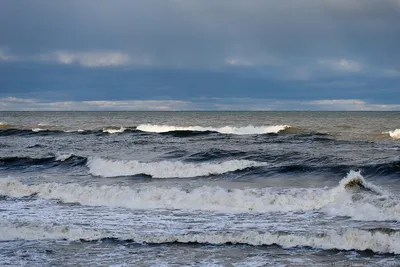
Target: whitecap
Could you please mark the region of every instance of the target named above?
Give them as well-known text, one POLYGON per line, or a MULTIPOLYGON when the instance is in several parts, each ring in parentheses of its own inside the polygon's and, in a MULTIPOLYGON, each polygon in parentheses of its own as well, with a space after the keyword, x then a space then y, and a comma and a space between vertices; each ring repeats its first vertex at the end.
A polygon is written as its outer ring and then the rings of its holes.
POLYGON ((112 128, 104 128, 103 131, 105 133, 114 134, 118 133, 122 133, 127 129, 123 127, 118 128, 120 129, 112 128))
POLYGON ((143 124, 136 127, 136 129, 141 131, 159 133, 175 131, 209 131, 218 132, 224 134, 248 135, 251 134, 258 134, 277 133, 291 127, 292 126, 286 125, 260 126, 254 126, 250 125, 245 127, 235 127, 231 126, 217 127, 188 126, 179 126, 161 125, 143 124))
POLYGON ((143 162, 132 160, 108 160, 100 158, 90 158, 87 164, 89 171, 92 175, 106 177, 129 176, 139 174, 144 174, 152 176, 154 178, 185 178, 211 175, 216 174, 220 174, 245 169, 250 167, 263 166, 267 164, 265 163, 245 160, 233 160, 216 163, 186 163, 178 161, 143 162))

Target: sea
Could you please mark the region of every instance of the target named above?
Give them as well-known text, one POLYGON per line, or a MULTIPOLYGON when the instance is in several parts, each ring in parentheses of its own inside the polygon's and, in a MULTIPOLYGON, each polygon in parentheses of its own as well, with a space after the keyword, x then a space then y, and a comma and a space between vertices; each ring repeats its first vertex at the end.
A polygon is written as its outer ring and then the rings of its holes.
POLYGON ((0 266, 255 266, 400 266, 400 112, 107 112, 2 112, 0 116, 0 266))

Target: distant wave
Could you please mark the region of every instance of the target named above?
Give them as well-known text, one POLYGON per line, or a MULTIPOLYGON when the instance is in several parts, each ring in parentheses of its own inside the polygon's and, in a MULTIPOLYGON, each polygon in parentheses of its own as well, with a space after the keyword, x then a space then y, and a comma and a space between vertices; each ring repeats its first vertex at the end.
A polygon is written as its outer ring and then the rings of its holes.
POLYGON ((242 127, 225 126, 223 127, 211 127, 191 126, 183 127, 179 126, 159 125, 145 124, 137 126, 137 130, 148 132, 161 133, 179 131, 189 131, 206 132, 204 131, 213 132, 218 132, 224 134, 230 134, 243 135, 256 134, 277 133, 291 127, 292 126, 286 125, 262 126, 257 126, 259 127, 248 125, 250 126, 242 127))
POLYGON ((105 133, 113 134, 118 133, 122 133, 127 129, 123 127, 119 127, 121 128, 104 128, 103 131, 105 133))
POLYGON ((395 129, 394 131, 390 131, 388 132, 390 136, 394 139, 400 139, 400 129, 395 129))
POLYGON ((357 220, 375 221, 382 221, 391 220, 400 221, 400 200, 392 196, 380 188, 365 181, 359 172, 352 171, 342 180, 338 186, 331 188, 306 188, 278 189, 270 188, 248 189, 228 189, 215 186, 204 186, 188 190, 172 187, 149 186, 137 188, 133 188, 125 186, 85 186, 74 184, 47 183, 35 185, 27 185, 15 180, 0 179, 0 195, 12 197, 21 197, 33 195, 46 199, 58 199, 63 202, 70 203, 79 203, 83 205, 120 207, 132 209, 162 209, 202 210, 229 213, 289 212, 317 210, 333 216, 347 216, 357 220))
POLYGON ((43 135, 45 136, 59 134, 112 134, 128 132, 139 132, 136 130, 122 127, 120 128, 105 128, 101 130, 95 130, 73 129, 53 129, 41 128, 23 129, 3 127, 3 129, 0 125, 0 136, 10 136, 14 135, 19 136, 34 135, 32 134, 39 135, 43 135))
POLYGON ((97 176, 107 177, 128 176, 140 174, 145 174, 155 178, 185 178, 211 175, 218 174, 240 170, 252 167, 263 166, 266 164, 265 163, 243 160, 232 160, 219 163, 187 163, 176 161, 145 162, 141 162, 134 160, 129 161, 125 160, 108 160, 94 157, 88 160, 87 165, 91 174, 97 176))
POLYGON ((171 243, 194 244, 209 244, 216 245, 231 244, 229 245, 242 244, 256 246, 278 245, 284 248, 305 247, 320 249, 357 250, 361 251, 368 250, 378 253, 387 253, 400 254, 400 235, 399 231, 388 229, 361 229, 351 228, 339 231, 328 230, 321 233, 314 233, 310 232, 304 233, 268 232, 251 231, 235 232, 226 232, 174 234, 137 234, 133 232, 128 232, 123 234, 115 233, 109 233, 99 230, 86 229, 78 226, 56 225, 31 222, 25 222, 21 223, 0 223, 0 241, 19 240, 56 240, 81 241, 86 242, 106 240, 113 242, 131 242, 139 244, 166 244, 171 243))

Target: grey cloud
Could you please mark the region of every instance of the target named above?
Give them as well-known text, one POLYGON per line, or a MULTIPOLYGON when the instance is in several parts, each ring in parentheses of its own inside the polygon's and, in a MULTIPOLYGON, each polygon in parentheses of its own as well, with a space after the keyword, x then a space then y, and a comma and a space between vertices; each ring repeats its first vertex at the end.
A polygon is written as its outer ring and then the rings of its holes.
POLYGON ((104 0, 36 1, 26 1, 2 0, 0 4, 0 46, 4 46, 16 54, 41 54, 60 50, 80 53, 93 50, 113 50, 127 53, 133 57, 146 57, 158 65, 181 67, 217 67, 227 62, 246 62, 250 65, 309 65, 319 60, 339 60, 343 58, 386 69, 400 70, 400 54, 398 50, 400 43, 400 8, 398 0, 299 0, 273 1, 255 0, 219 0, 215 1, 175 0, 139 0, 135 1, 123 0, 108 1, 104 0))

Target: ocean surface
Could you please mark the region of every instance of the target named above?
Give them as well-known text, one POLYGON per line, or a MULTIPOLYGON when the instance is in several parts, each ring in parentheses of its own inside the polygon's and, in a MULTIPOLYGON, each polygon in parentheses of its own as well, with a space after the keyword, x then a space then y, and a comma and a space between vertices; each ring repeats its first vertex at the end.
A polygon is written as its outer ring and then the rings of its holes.
POLYGON ((400 112, 0 112, 0 266, 400 266, 400 112))

